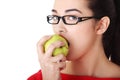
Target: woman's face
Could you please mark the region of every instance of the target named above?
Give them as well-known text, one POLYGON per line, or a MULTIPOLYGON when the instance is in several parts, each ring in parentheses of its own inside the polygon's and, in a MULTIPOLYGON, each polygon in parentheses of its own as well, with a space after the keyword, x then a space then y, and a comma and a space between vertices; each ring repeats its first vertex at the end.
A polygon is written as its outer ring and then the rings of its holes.
MULTIPOLYGON (((69 53, 67 57, 68 60, 74 60, 78 59, 83 55, 87 54, 94 44, 96 39, 96 35, 95 28, 96 22, 94 18, 88 20, 81 22, 80 22, 75 25, 68 25, 64 24, 64 23, 61 18, 59 22, 60 23, 53 25, 53 29, 56 34, 60 34, 61 35, 67 39, 70 45, 69 46, 69 53)), ((54 7, 52 11, 52 14, 55 15, 60 16, 71 15, 80 17, 84 17, 93 16, 93 15, 92 11, 88 8, 88 4, 87 0, 55 0, 54 7)))

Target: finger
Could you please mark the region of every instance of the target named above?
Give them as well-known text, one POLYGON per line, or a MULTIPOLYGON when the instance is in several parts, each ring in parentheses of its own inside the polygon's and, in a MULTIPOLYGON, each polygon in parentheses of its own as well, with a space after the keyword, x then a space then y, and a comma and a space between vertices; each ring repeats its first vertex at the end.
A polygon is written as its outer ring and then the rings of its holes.
POLYGON ((56 65, 60 68, 58 69, 62 70, 65 69, 66 65, 66 62, 61 62, 56 65))
POLYGON ((62 54, 59 54, 59 55, 51 58, 51 62, 57 62, 57 63, 61 62, 66 61, 66 57, 62 54))
POLYGON ((50 44, 47 49, 46 54, 48 57, 52 56, 52 54, 56 47, 57 48, 58 48, 64 45, 64 43, 60 41, 56 41, 56 42, 50 44))
POLYGON ((45 36, 39 40, 37 44, 37 48, 38 54, 42 53, 40 54, 44 53, 44 47, 43 47, 45 42, 51 38, 51 36, 45 36))

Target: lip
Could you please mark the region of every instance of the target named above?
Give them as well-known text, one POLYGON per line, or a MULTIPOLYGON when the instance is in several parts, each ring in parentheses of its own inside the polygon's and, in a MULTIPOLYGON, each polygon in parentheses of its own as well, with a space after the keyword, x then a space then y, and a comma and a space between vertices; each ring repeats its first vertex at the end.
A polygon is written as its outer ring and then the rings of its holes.
POLYGON ((59 36, 61 36, 67 41, 68 45, 69 47, 70 45, 70 44, 67 38, 62 35, 59 36))
POLYGON ((70 45, 70 44, 67 40, 68 44, 69 47, 70 45))

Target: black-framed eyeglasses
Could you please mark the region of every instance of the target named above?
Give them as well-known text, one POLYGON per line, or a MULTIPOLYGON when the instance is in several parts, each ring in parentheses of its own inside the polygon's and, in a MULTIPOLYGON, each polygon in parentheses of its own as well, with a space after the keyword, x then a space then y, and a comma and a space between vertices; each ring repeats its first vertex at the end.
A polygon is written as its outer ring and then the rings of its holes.
POLYGON ((48 15, 47 18, 47 22, 50 24, 58 24, 61 18, 64 23, 65 24, 70 25, 74 25, 78 23, 79 22, 85 21, 93 18, 99 19, 98 18, 93 16, 89 17, 80 17, 72 15, 59 16, 55 15, 48 15))

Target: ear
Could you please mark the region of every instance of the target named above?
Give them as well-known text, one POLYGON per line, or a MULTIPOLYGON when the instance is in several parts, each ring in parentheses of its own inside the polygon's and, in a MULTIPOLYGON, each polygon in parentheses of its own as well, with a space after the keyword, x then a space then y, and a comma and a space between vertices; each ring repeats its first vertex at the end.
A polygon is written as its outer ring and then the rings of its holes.
POLYGON ((100 20, 95 28, 97 34, 100 35, 104 33, 108 28, 110 23, 110 21, 109 17, 105 16, 106 17, 102 17, 101 20, 100 20))

